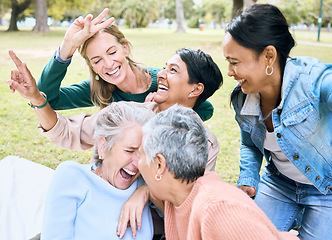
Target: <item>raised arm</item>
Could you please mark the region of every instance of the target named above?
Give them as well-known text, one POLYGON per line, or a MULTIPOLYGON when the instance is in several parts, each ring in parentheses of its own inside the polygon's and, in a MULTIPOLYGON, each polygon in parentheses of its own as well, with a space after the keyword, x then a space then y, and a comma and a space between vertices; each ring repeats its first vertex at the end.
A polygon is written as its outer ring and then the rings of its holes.
POLYGON ((26 63, 22 62, 15 54, 12 50, 9 50, 9 54, 11 58, 15 64, 18 70, 11 70, 11 78, 7 82, 10 86, 12 92, 18 91, 21 96, 29 100, 32 108, 34 108, 36 114, 38 118, 41 125, 46 131, 50 129, 55 125, 57 121, 57 117, 54 111, 47 102, 46 96, 41 93, 38 88, 35 80, 31 73, 27 67, 26 63))
POLYGON ((71 85, 66 87, 60 87, 61 83, 65 76, 72 57, 79 46, 83 44, 86 40, 97 32, 113 23, 114 17, 103 21, 109 11, 106 7, 95 19, 92 20, 93 16, 89 13, 84 20, 82 17, 77 18, 70 26, 66 32, 64 39, 60 47, 50 61, 45 67, 38 82, 38 88, 48 96, 49 103, 53 109, 57 110, 91 106, 93 105, 90 99, 90 90, 89 79, 80 83, 71 85))
POLYGON ((95 121, 97 118, 98 113, 93 114, 92 116, 88 114, 82 114, 69 117, 65 117, 55 112, 47 102, 46 96, 38 90, 35 80, 24 62, 23 62, 16 56, 11 49, 8 53, 19 70, 12 70, 11 77, 7 82, 10 86, 12 92, 18 91, 23 97, 29 100, 33 107, 39 120, 39 127, 43 135, 47 137, 55 144, 63 148, 70 149, 87 149, 93 147, 94 142, 93 139, 93 133, 95 121))
POLYGON ((58 60, 57 56, 59 51, 57 49, 57 53, 53 55, 48 64, 44 68, 40 77, 37 84, 39 90, 47 94, 49 103, 54 110, 61 110, 77 108, 84 107, 89 107, 93 106, 90 96, 91 89, 90 88, 90 80, 88 79, 80 83, 76 83, 69 86, 61 87, 61 83, 65 76, 68 68, 70 64, 70 60, 64 61, 58 60))

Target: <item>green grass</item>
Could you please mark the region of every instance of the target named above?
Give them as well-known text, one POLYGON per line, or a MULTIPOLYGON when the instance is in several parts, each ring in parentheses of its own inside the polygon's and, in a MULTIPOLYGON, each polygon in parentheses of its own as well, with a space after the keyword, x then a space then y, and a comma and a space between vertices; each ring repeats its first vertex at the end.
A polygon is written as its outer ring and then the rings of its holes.
MULTIPOLYGON (((51 143, 39 133, 36 127, 38 122, 33 110, 27 104, 27 100, 23 99, 18 93, 11 94, 6 81, 10 76, 10 70, 15 67, 8 55, 8 49, 12 48, 22 60, 26 61, 34 76, 38 78, 42 70, 60 44, 64 35, 64 29, 58 28, 46 34, 33 33, 28 29, 15 33, 0 32, 0 134, 0 159, 10 155, 17 155, 53 168, 57 166, 61 161, 72 160, 84 163, 89 162, 93 150, 83 151, 77 151, 63 150, 51 143)), ((220 150, 216 170, 223 179, 232 184, 236 184, 239 168, 239 148, 240 144, 239 129, 234 119, 234 113, 229 104, 229 95, 235 82, 226 75, 226 63, 222 54, 221 42, 224 34, 223 30, 215 30, 207 29, 202 32, 190 29, 187 34, 175 34, 173 29, 122 29, 133 46, 133 55, 135 60, 152 67, 163 67, 165 63, 179 48, 186 47, 196 49, 200 48, 211 55, 221 69, 224 76, 224 85, 210 100, 215 108, 214 117, 205 124, 217 136, 220 146, 220 150)), ((299 55, 309 55, 314 56, 326 62, 332 62, 331 52, 332 47, 318 45, 314 41, 312 45, 299 43, 292 52, 292 56, 299 55)), ((89 77, 88 70, 80 56, 76 55, 73 60, 63 85, 79 82, 89 77)), ((296 32, 295 35, 299 40, 316 41, 318 33, 310 32, 296 32)), ((78 113, 87 112, 92 113, 98 110, 95 108, 88 108, 60 112, 65 115, 70 116, 78 113)), ((320 42, 332 44, 332 33, 322 32, 320 42)))

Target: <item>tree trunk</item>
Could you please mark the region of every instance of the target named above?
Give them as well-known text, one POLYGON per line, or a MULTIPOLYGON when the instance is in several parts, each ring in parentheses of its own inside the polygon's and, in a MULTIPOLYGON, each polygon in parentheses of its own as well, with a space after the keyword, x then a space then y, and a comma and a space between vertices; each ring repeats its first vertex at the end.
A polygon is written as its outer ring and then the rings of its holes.
POLYGON ((0 4, 0 26, 4 25, 3 24, 3 21, 2 18, 3 20, 2 16, 4 15, 3 11, 2 4, 0 4))
POLYGON ((17 24, 19 14, 20 14, 27 8, 28 8, 31 2, 31 0, 25 0, 23 3, 19 4, 17 0, 11 0, 12 13, 11 14, 10 24, 8 30, 6 31, 18 31, 17 24))
POLYGON ((176 0, 176 18, 177 28, 176 32, 180 33, 184 33, 185 32, 184 23, 184 15, 183 4, 182 0, 176 0))
POLYGON ((48 14, 47 11, 47 1, 45 0, 35 0, 35 11, 36 25, 34 26, 33 31, 38 32, 47 32, 49 31, 49 27, 47 23, 48 14))
POLYGON ((233 0, 232 18, 234 18, 239 15, 240 15, 244 5, 244 0, 233 0))

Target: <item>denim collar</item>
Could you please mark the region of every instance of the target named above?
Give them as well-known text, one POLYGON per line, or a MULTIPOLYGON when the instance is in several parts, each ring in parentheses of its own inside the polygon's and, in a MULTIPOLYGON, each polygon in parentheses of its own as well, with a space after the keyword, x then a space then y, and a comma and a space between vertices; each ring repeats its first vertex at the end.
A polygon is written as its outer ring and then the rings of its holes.
POLYGON ((243 106, 240 113, 242 115, 259 116, 260 116, 261 111, 260 108, 260 94, 258 93, 255 93, 251 94, 247 94, 247 96, 243 106))

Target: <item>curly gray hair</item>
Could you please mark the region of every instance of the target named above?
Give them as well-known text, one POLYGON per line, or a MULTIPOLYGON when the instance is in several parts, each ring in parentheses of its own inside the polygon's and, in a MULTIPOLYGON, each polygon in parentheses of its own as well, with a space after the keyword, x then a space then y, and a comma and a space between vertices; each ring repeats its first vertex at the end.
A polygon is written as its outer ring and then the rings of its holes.
POLYGON ((176 179, 180 179, 188 183, 193 181, 204 174, 205 169, 208 159, 208 136, 202 122, 194 111, 190 108, 174 105, 168 109, 159 113, 146 124, 144 125, 143 130, 144 136, 142 144, 146 156, 146 160, 148 167, 153 162, 157 154, 162 154, 165 158, 168 169, 174 174, 176 179))

